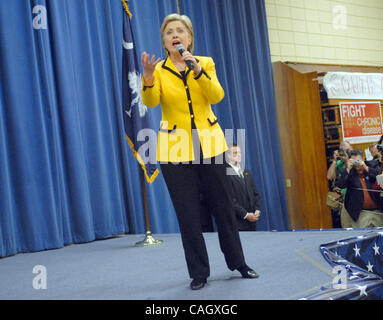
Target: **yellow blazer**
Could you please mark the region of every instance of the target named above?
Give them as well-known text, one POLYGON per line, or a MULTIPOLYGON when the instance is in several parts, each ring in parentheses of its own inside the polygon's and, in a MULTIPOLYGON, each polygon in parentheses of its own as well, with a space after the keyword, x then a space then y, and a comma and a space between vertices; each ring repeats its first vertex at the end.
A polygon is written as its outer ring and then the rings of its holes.
POLYGON ((216 104, 224 98, 224 92, 217 78, 214 61, 209 57, 196 57, 198 64, 202 67, 202 71, 196 76, 193 71, 186 68, 186 78, 182 76, 169 58, 164 60, 157 64, 154 73, 154 82, 152 86, 146 86, 143 81, 142 100, 145 105, 151 108, 161 104, 162 118, 159 131, 157 149, 157 161, 166 162, 182 162, 195 160, 192 139, 192 122, 193 118, 197 130, 204 158, 210 158, 223 153, 228 149, 223 132, 214 113, 211 108, 211 104, 216 104))

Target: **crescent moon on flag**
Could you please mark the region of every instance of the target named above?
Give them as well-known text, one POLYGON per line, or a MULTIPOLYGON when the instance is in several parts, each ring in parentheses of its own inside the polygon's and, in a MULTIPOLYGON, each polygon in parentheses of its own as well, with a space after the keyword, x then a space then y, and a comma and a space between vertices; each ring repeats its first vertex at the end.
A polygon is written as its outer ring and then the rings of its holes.
POLYGON ((133 42, 128 42, 124 41, 124 38, 123 41, 123 47, 128 50, 131 49, 133 49, 134 45, 133 47, 133 42))

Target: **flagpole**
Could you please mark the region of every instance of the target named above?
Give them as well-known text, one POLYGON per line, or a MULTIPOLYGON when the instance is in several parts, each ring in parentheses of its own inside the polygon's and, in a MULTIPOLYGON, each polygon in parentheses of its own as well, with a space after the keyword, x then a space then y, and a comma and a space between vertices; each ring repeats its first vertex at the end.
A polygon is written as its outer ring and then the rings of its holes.
MULTIPOLYGON (((155 179, 158 174, 157 168, 154 173, 150 176, 146 175, 146 171, 145 166, 141 158, 139 153, 136 151, 135 138, 129 136, 129 135, 126 131, 127 135, 126 137, 135 157, 140 164, 142 168, 139 169, 142 194, 143 198, 145 214, 146 234, 145 239, 136 243, 136 246, 147 246, 159 244, 163 243, 163 241, 154 239, 150 230, 150 226, 149 219, 147 199, 144 172, 150 183, 155 179)), ((128 50, 135 55, 134 46, 134 39, 130 25, 130 21, 132 14, 129 9, 127 2, 129 0, 121 0, 122 2, 125 13, 128 15, 129 21, 124 13, 123 39, 123 46, 124 50, 123 59, 123 93, 128 89, 130 93, 132 89, 131 84, 124 81, 124 75, 126 76, 126 66, 124 66, 124 58, 127 51, 128 50), (129 28, 129 30, 126 30, 126 23, 129 28)), ((132 60, 134 61, 130 61, 135 68, 133 69, 138 69, 136 58, 132 60)), ((128 101, 128 103, 124 102, 124 106, 128 105, 131 106, 132 101, 128 101)), ((128 113, 129 117, 131 117, 132 108, 128 113)), ((131 99, 131 96, 128 97, 131 99)), ((123 97, 124 100, 124 94, 123 97)))
POLYGON ((145 239, 136 243, 136 246, 148 246, 161 244, 164 242, 161 240, 157 240, 153 237, 151 232, 150 229, 150 224, 148 210, 147 195, 146 190, 145 179, 143 170, 139 170, 140 172, 141 189, 142 191, 144 206, 145 215, 146 233, 145 239))

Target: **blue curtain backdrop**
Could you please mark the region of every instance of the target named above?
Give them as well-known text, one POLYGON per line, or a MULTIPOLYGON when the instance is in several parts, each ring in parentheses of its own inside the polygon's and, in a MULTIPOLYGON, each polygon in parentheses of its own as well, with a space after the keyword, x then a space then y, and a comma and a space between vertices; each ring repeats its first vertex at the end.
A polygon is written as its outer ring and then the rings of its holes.
POLYGON ((195 55, 205 55, 212 56, 216 64, 218 77, 225 91, 225 98, 215 107, 215 111, 224 129, 244 129, 246 133, 245 165, 252 173, 262 198, 262 214, 260 219, 257 223, 257 230, 288 230, 288 220, 284 187, 284 181, 281 161, 271 65, 265 6, 264 0, 192 0, 180 0, 181 13, 190 17, 192 21, 195 35, 195 55))
MULTIPOLYGON (((121 101, 122 55, 122 5, 120 0, 30 0, 2 1, 0 8, 0 257, 13 254, 61 247, 67 244, 90 241, 128 232, 142 234, 145 230, 144 215, 138 167, 126 140, 123 125, 121 101)), ((259 188, 262 192, 264 214, 259 224, 261 230, 286 229, 288 224, 286 213, 276 125, 264 3, 257 0, 250 1, 195 0, 181 2, 182 11, 193 19, 196 35, 196 54, 213 56, 216 62, 219 77, 226 91, 226 98, 215 108, 224 128, 246 128, 246 165, 252 170, 259 188)), ((163 57, 159 30, 163 17, 177 10, 177 2, 173 0, 130 0, 129 4, 138 52, 146 51, 163 57)), ((147 185, 151 230, 155 233, 179 232, 175 214, 161 173, 153 184, 147 185)), ((160 118, 160 107, 150 111, 152 129, 157 130, 160 118)))

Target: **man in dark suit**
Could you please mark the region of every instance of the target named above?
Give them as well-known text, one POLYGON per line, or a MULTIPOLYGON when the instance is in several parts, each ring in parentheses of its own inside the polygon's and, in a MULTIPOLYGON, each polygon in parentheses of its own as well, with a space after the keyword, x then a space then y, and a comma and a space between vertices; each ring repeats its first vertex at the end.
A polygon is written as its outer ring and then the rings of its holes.
POLYGON ((240 165, 241 159, 241 151, 239 146, 234 144, 235 145, 230 145, 228 152, 228 161, 233 170, 229 176, 230 181, 233 187, 234 206, 234 210, 239 231, 256 231, 256 222, 259 218, 261 213, 261 198, 251 174, 248 170, 242 169, 240 165))
POLYGON ((341 170, 340 174, 336 180, 336 185, 341 188, 347 188, 344 204, 341 213, 341 223, 343 228, 353 227, 354 228, 383 227, 382 201, 379 192, 373 192, 378 189, 375 188, 376 177, 380 171, 380 166, 378 160, 371 160, 369 167, 363 160, 363 153, 360 149, 355 149, 350 152, 350 158, 347 163, 347 167, 341 170))

